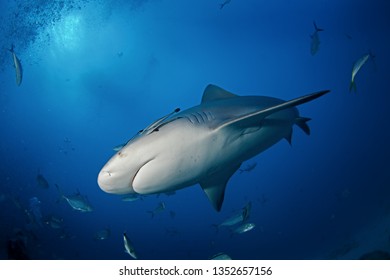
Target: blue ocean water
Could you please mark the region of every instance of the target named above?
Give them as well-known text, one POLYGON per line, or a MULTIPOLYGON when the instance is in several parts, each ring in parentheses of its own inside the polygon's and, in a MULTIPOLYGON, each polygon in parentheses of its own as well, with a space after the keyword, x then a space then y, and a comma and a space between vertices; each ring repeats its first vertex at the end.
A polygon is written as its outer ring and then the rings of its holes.
POLYGON ((311 1, 205 0, 201 1, 157 0, 107 0, 29 1, 0 1, 0 32, 1 36, 0 71, 0 127, 1 131, 0 160, 0 259, 23 257, 34 259, 131 259, 124 251, 123 232, 127 233, 140 259, 208 259, 221 251, 234 259, 357 259, 366 253, 379 250, 390 253, 390 150, 388 72, 390 43, 388 37, 390 3, 386 1, 311 1), (97 174, 114 152, 112 147, 125 142, 140 130, 177 107, 185 109, 199 104, 207 84, 214 84, 239 95, 265 95, 287 100, 320 90, 330 89, 330 94, 298 107, 301 115, 310 118, 311 135, 307 136, 299 129, 294 129, 291 146, 283 140, 241 166, 256 164, 252 171, 235 173, 229 181, 222 210, 216 213, 198 185, 167 194, 145 196, 135 201, 122 201, 120 196, 104 193, 97 184, 97 174), (215 227, 238 212, 250 202, 252 206, 247 222, 256 224, 252 230, 239 234, 231 227, 215 227), (61 195, 68 196, 79 194, 93 207, 93 211, 84 212, 73 209, 61 195), (367 53, 371 56, 356 75, 356 92, 349 90, 353 63, 367 53), (15 69, 12 55, 8 50, 12 47, 24 70, 20 87, 15 82, 15 69), (319 46, 312 47, 315 30, 313 22, 324 31, 318 31, 319 46), (162 203, 166 206, 162 211, 155 211, 162 203))

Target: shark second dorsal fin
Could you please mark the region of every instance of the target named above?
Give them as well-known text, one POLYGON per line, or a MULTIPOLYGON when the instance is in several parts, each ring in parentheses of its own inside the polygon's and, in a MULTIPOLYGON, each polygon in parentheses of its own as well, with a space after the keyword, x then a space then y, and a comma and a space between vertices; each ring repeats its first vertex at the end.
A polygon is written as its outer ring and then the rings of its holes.
POLYGON ((212 175, 208 177, 200 183, 201 187, 207 196, 210 202, 216 211, 220 211, 223 203, 226 185, 230 178, 239 168, 241 164, 231 168, 225 169, 212 175))
POLYGON ((203 103, 216 100, 225 99, 235 97, 237 97, 238 96, 225 90, 217 86, 210 84, 205 88, 205 89, 203 94, 201 103, 203 104, 203 103))

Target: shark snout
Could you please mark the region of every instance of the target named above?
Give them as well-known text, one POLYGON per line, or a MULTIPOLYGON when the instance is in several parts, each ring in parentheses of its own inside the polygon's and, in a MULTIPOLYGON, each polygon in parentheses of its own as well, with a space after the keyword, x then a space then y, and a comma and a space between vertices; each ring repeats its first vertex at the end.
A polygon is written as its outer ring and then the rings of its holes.
POLYGON ((98 176, 97 182, 100 188, 104 191, 108 193, 117 194, 122 194, 133 193, 134 191, 132 187, 132 183, 133 177, 131 173, 130 172, 128 173, 118 174, 118 172, 114 172, 103 168, 100 172, 98 176))

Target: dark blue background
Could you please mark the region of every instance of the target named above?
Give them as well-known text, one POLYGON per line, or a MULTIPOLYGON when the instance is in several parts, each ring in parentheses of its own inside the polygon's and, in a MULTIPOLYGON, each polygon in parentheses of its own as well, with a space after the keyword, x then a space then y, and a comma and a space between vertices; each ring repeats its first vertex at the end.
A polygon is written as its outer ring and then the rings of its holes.
POLYGON ((0 1, 0 129, 1 133, 0 150, 0 258, 7 258, 5 242, 19 229, 24 232, 29 256, 36 259, 127 259, 123 246, 122 233, 127 230, 140 259, 206 259, 221 251, 236 259, 355 259, 372 250, 390 251, 389 92, 389 1, 283 1, 233 0, 221 10, 218 6, 223 0, 183 1, 179 0, 121 1, 5 1, 0 1), (183 109, 199 104, 204 87, 211 82, 239 95, 269 95, 287 100, 322 89, 333 90, 329 95, 299 107, 302 116, 309 117, 312 134, 308 137, 299 129, 294 130, 292 148, 286 141, 282 141, 250 161, 258 164, 252 172, 235 173, 228 184, 224 205, 220 214, 214 211, 198 185, 184 189, 171 196, 149 196, 134 202, 122 202, 120 197, 102 192, 96 182, 98 172, 113 153, 112 147, 125 141, 153 121, 179 107, 183 109), (228 229, 215 230, 213 226, 238 211, 249 201, 253 203, 250 220, 257 225, 251 232, 233 236, 228 229), (43 217, 51 215, 64 219, 62 230, 30 223, 26 214, 31 197, 38 197, 43 217), (88 197, 95 210, 90 213, 81 213, 58 201, 59 194, 54 185, 58 183, 66 194, 80 192, 88 197), (376 55, 366 63, 356 77, 357 93, 349 92, 352 64, 370 50, 376 55), (25 73, 21 87, 16 86, 12 57, 7 50, 13 43, 25 73), (310 52, 310 36, 314 31, 313 20, 322 28, 320 50, 313 56, 310 52), (50 183, 49 189, 41 189, 35 180, 39 170, 50 183), (106 240, 94 240, 94 233, 108 227, 112 235, 106 240), (147 211, 153 210, 162 201, 167 209, 152 219, 147 211))

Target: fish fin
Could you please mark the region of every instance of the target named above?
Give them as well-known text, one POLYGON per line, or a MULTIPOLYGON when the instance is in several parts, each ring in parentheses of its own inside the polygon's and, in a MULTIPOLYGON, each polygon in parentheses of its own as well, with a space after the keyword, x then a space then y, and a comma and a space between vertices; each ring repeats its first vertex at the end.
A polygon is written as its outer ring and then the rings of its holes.
POLYGON ((314 20, 313 22, 315 29, 317 32, 324 31, 324 29, 320 28, 319 29, 315 22, 314 20))
POLYGON ((210 84, 209 84, 205 89, 203 94, 201 103, 203 104, 203 103, 216 100, 225 99, 236 97, 238 96, 221 88, 217 86, 210 84))
POLYGON ((354 92, 357 92, 356 83, 353 81, 350 82, 349 90, 351 93, 352 89, 354 92))
POLYGON ((288 134, 285 138, 288 142, 291 146, 292 144, 292 138, 293 130, 291 129, 288 134))
POLYGON ((226 185, 230 178, 239 168, 241 164, 228 169, 225 169, 210 176, 209 176, 204 180, 200 182, 201 187, 207 196, 210 202, 216 211, 220 212, 223 202, 225 193, 226 185))
POLYGON ((228 120, 219 125, 216 129, 222 129, 226 127, 234 126, 245 127, 255 127, 260 125, 262 120, 270 115, 279 111, 294 107, 305 103, 313 100, 329 92, 329 90, 325 90, 307 95, 273 106, 263 109, 250 113, 228 120))
POLYGON ((295 124, 300 128, 308 135, 310 135, 310 128, 307 123, 307 122, 311 120, 310 118, 303 117, 299 117, 295 119, 295 124))

